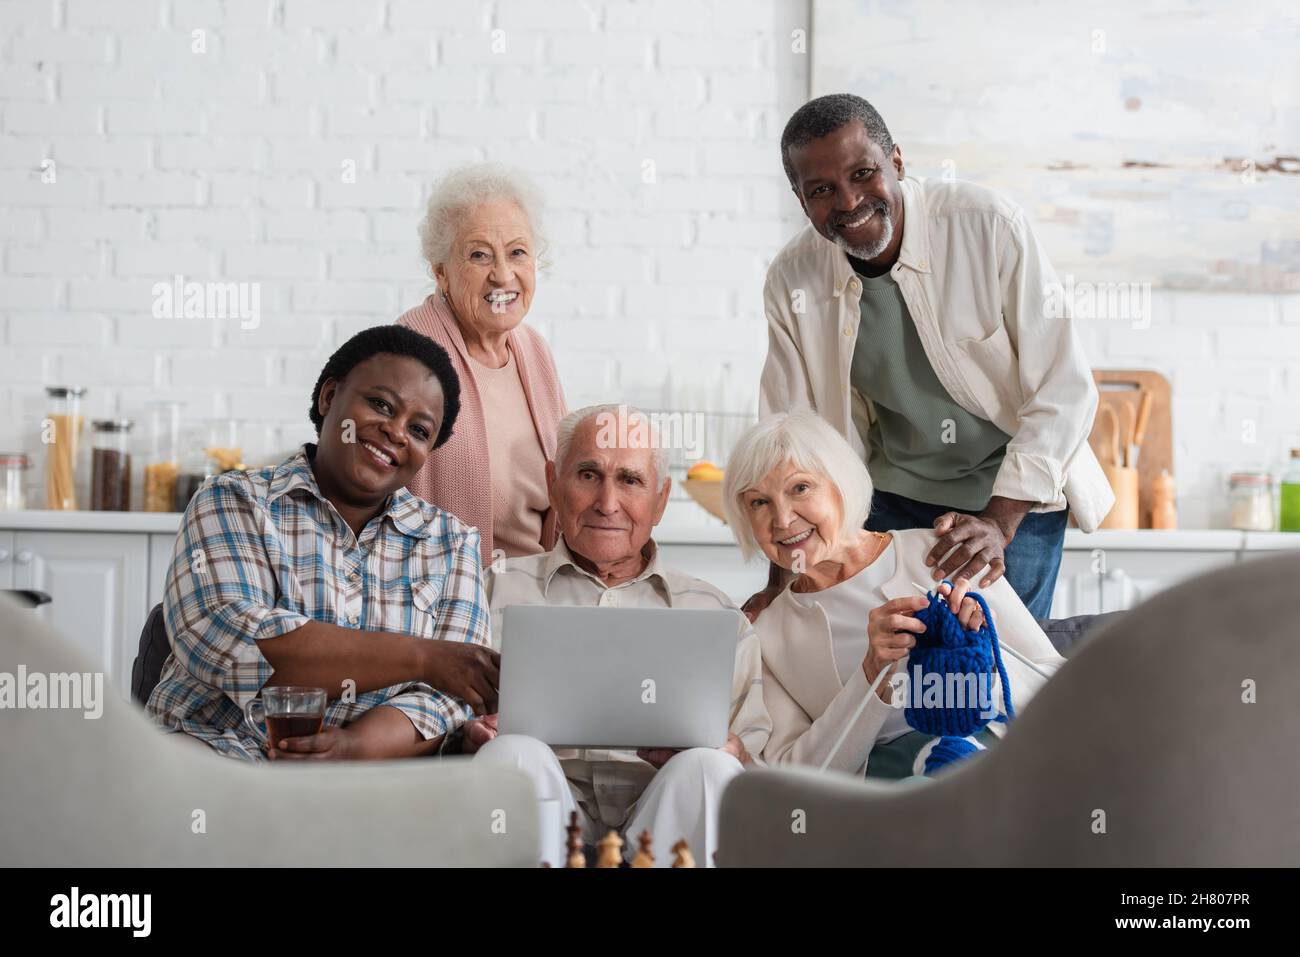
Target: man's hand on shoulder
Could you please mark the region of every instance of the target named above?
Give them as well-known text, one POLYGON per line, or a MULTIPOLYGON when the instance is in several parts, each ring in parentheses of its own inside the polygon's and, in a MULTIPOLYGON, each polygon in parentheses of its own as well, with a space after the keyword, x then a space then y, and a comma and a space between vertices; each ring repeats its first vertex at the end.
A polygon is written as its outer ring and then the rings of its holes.
POLYGON ((935 580, 963 578, 970 579, 987 567, 988 571, 980 582, 980 587, 987 587, 1005 575, 1005 550, 1012 540, 1021 521, 1034 503, 994 496, 980 515, 969 515, 958 512, 947 512, 937 518, 933 526, 939 540, 926 557, 926 564, 935 568, 931 575, 935 580))

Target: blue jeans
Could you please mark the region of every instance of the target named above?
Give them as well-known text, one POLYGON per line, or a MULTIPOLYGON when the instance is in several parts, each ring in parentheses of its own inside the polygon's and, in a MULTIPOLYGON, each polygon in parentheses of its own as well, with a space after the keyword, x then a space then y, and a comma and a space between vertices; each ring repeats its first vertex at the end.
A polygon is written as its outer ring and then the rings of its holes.
MULTIPOLYGON (((1036 620, 1049 619, 1053 595, 1060 566, 1068 509, 1053 512, 1025 514, 1011 543, 1005 550, 1006 578, 1036 620)), ((932 528, 934 522, 941 514, 950 511, 972 512, 919 502, 893 493, 877 490, 873 496, 871 510, 865 526, 868 530, 880 532, 913 528, 932 528)))

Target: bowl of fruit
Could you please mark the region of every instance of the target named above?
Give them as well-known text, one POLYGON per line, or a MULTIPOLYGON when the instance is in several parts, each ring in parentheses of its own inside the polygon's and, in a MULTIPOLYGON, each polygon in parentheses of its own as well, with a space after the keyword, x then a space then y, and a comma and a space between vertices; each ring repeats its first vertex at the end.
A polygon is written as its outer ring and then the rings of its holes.
POLYGON ((683 486, 693 500, 711 514, 720 519, 726 521, 723 509, 723 486, 724 470, 710 461, 701 461, 691 466, 688 470, 683 486))

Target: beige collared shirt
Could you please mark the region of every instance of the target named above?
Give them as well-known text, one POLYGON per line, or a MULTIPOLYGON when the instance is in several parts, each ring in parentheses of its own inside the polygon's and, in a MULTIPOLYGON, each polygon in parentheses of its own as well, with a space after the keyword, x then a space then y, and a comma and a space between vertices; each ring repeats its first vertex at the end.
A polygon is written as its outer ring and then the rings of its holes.
MULTIPOLYGON (((1021 210, 1003 197, 976 184, 907 177, 901 184, 905 215, 899 259, 890 270, 939 382, 957 404, 1011 436, 991 494, 1036 503, 1037 512, 1070 508, 1084 532, 1095 529, 1114 504, 1113 493, 1088 442, 1099 396, 1059 280, 1021 210)), ((842 250, 808 225, 779 252, 769 268, 763 293, 770 342, 760 385, 760 416, 807 407, 822 415, 866 459, 858 422, 871 420, 871 407, 859 408, 851 378, 863 286, 842 250)))
MULTIPOLYGON (((503 608, 518 604, 648 608, 733 609, 742 619, 741 637, 737 645, 730 730, 741 738, 752 757, 760 756, 772 728, 763 698, 760 650, 756 632, 732 601, 717 587, 663 565, 653 540, 646 545, 648 560, 643 571, 631 581, 610 587, 579 567, 562 538, 553 551, 508 559, 484 575, 491 615, 493 647, 500 649, 503 608)), ((556 749, 566 774, 587 814, 609 827, 621 826, 656 770, 629 750, 556 749)))

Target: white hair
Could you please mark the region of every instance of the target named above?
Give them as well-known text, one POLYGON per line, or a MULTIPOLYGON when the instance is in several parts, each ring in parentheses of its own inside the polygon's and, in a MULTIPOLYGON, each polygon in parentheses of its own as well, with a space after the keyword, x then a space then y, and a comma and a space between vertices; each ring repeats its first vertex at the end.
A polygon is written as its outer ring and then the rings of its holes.
POLYGON ((723 492, 723 510, 744 558, 748 559, 759 551, 743 499, 743 493, 757 485, 772 469, 789 463, 800 469, 824 476, 838 491, 844 509, 840 533, 845 539, 862 528, 870 509, 873 485, 865 465, 849 443, 828 423, 811 410, 800 411, 770 415, 751 426, 739 437, 725 469, 723 492))
POLYGON ((498 163, 476 163, 462 166, 448 172, 433 187, 419 231, 423 256, 430 269, 446 263, 462 220, 471 209, 486 203, 509 201, 518 206, 529 222, 536 248, 533 252, 542 266, 541 255, 546 245, 542 227, 543 205, 540 192, 530 178, 518 170, 498 163))
POLYGON ((669 456, 660 439, 659 431, 652 417, 638 408, 624 404, 610 404, 588 406, 569 413, 558 423, 556 449, 554 460, 558 469, 566 461, 573 437, 580 425, 590 419, 598 418, 598 443, 600 433, 608 429, 614 429, 613 441, 605 447, 620 447, 633 429, 641 430, 631 423, 638 421, 645 423, 653 453, 653 463, 658 481, 657 488, 661 489, 669 478, 669 456))

